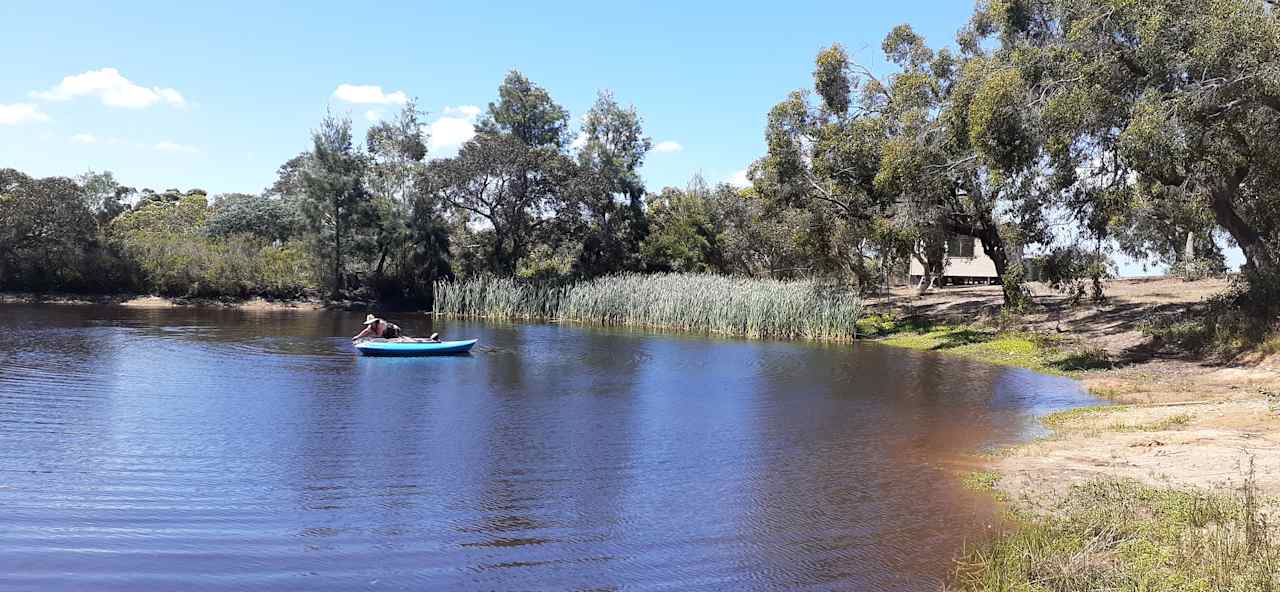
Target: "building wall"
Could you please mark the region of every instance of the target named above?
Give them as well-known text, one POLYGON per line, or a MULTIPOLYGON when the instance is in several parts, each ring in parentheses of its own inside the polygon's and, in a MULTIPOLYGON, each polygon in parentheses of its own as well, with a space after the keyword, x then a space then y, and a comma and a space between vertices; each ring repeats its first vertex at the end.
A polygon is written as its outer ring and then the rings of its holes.
MULTIPOLYGON (((949 257, 944 275, 956 277, 988 278, 997 278, 994 263, 986 254, 981 241, 974 238, 974 256, 970 258, 953 256, 949 257)), ((911 258, 909 268, 909 275, 913 278, 918 278, 923 275, 923 266, 915 258, 911 258)))

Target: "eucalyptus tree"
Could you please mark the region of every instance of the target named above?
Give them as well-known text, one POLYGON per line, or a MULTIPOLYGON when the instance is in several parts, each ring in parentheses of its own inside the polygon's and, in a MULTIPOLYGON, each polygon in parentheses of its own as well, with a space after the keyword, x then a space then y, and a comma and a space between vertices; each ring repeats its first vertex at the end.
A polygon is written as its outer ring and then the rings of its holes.
POLYGON ((441 205, 423 190, 422 177, 426 172, 427 137, 421 122, 423 115, 412 101, 403 107, 394 119, 381 121, 372 126, 365 135, 369 159, 365 177, 372 197, 372 229, 370 254, 376 258, 372 273, 380 292, 395 291, 395 296, 407 296, 426 301, 436 277, 448 272, 448 237, 441 205))
POLYGON ((113 289, 121 286, 110 286, 112 269, 103 267, 103 246, 94 209, 89 206, 93 199, 75 180, 64 177, 32 178, 14 169, 0 169, 0 284, 9 288, 40 291, 53 290, 113 289))
POLYGON ((579 273, 590 276, 625 270, 638 270, 640 265, 639 247, 648 232, 644 209, 645 187, 638 171, 653 142, 643 134, 641 119, 634 106, 625 108, 618 104, 610 93, 604 91, 599 94, 595 103, 584 117, 581 146, 577 152, 578 171, 573 188, 573 198, 588 220, 581 231, 581 246, 576 267, 579 273))
POLYGON ((433 198, 462 213, 465 219, 481 231, 475 234, 482 239, 490 271, 503 275, 512 275, 540 232, 555 220, 562 205, 561 190, 572 176, 572 163, 557 151, 549 153, 531 148, 513 134, 481 133, 462 146, 455 157, 431 161, 423 181, 425 190, 433 198))
POLYGON ((946 235, 970 236, 980 240, 1002 284, 1006 306, 1021 307, 1026 301, 1020 255, 1023 246, 1050 240, 1046 215, 1057 199, 1045 183, 1040 130, 1025 120, 1024 105, 1031 100, 1030 91, 1013 75, 1003 56, 988 51, 978 44, 962 43, 959 56, 945 49, 935 52, 906 24, 893 29, 882 46, 888 58, 900 68, 885 85, 872 78, 866 86, 873 106, 892 121, 876 183, 881 190, 898 196, 898 205, 906 220, 907 236, 924 241, 926 268, 941 269, 938 241, 946 235))
POLYGON ((548 92, 513 70, 499 86, 498 101, 490 104, 486 116, 478 123, 476 136, 463 145, 455 157, 433 161, 427 168, 423 183, 431 198, 463 215, 466 230, 485 252, 490 271, 503 275, 514 274, 532 246, 547 239, 547 230, 553 227, 566 208, 568 183, 574 177, 575 165, 564 152, 569 119, 567 111, 553 101, 548 92))
POLYGON ((1078 205, 1100 212, 1099 219, 1114 219, 1137 210, 1168 211, 1192 202, 1205 210, 1245 253, 1245 276, 1252 288, 1280 288, 1280 154, 1275 138, 1280 131, 1280 22, 1274 4, 1266 0, 1153 0, 1135 3, 1100 0, 1064 0, 1056 2, 1003 0, 981 3, 968 28, 974 38, 994 37, 1013 66, 1003 75, 1031 91, 1036 100, 1024 113, 1043 128, 1056 186, 1071 187, 1078 205), (1083 170, 1093 183, 1079 182, 1083 170))
POLYGON ((366 156, 353 144, 350 118, 330 116, 323 118, 321 126, 312 133, 313 148, 303 164, 299 176, 305 198, 302 203, 304 216, 316 240, 317 254, 320 259, 327 259, 333 270, 330 280, 331 293, 335 298, 341 296, 346 287, 344 237, 351 241, 357 224, 369 214, 370 197, 365 185, 366 156))
POLYGON ((871 254, 882 270, 898 265, 907 255, 916 255, 933 275, 941 272, 945 237, 949 234, 979 238, 1005 286, 1005 304, 1020 305, 1025 296, 1016 259, 1009 245, 1043 239, 1037 166, 1038 142, 1035 128, 1019 125, 1018 108, 1029 91, 1009 82, 999 60, 975 46, 959 57, 946 50, 934 52, 906 25, 895 28, 884 41, 884 53, 899 69, 883 80, 853 63, 839 44, 823 50, 817 57, 814 77, 820 105, 810 106, 806 93, 796 92, 770 112, 767 134, 769 150, 756 185, 786 204, 840 219, 846 240, 859 246, 851 251, 866 282, 866 260, 871 254))
POLYGON ((100 226, 104 227, 114 218, 128 209, 126 200, 135 192, 134 188, 121 185, 110 171, 99 172, 89 171, 75 178, 82 189, 83 198, 86 205, 95 215, 100 226))
POLYGON ((887 132, 885 118, 868 107, 865 102, 852 100, 855 81, 846 52, 838 44, 819 53, 814 78, 820 101, 814 106, 807 91, 795 91, 770 111, 766 130, 767 155, 754 167, 753 187, 768 199, 772 208, 802 210, 810 216, 811 230, 804 238, 817 257, 814 261, 817 273, 849 272, 857 279, 861 290, 876 285, 873 260, 879 258, 881 268, 895 249, 885 222, 894 216, 894 196, 879 190, 874 182, 887 132))

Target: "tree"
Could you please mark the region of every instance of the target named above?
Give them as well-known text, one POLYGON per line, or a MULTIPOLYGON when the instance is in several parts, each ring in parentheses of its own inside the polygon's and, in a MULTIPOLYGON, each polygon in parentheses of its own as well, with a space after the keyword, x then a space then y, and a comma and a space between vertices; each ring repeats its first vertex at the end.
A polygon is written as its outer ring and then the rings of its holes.
POLYGON ((514 70, 499 87, 499 101, 489 105, 489 114, 478 124, 477 135, 463 146, 456 157, 433 161, 427 168, 424 184, 432 200, 462 213, 464 220, 463 230, 484 250, 490 271, 511 276, 536 243, 548 239, 547 230, 557 225, 565 213, 569 183, 575 176, 574 165, 563 152, 568 121, 567 111, 553 101, 548 93, 514 70), (479 228, 469 229, 466 222, 476 223, 479 228))
POLYGON ((567 110, 554 102, 546 90, 530 81, 518 71, 511 70, 498 88, 499 102, 489 104, 487 117, 477 125, 479 133, 496 134, 510 134, 530 148, 552 148, 557 150, 565 144, 569 118, 567 110))
POLYGON ((223 238, 235 235, 250 235, 269 242, 284 242, 302 236, 306 223, 302 216, 297 196, 283 197, 237 193, 217 195, 205 227, 205 232, 216 238, 223 238))
POLYGON ((1053 3, 1009 0, 982 4, 970 23, 974 35, 998 37, 1001 49, 1037 100, 1024 113, 1046 131, 1048 152, 1057 188, 1076 188, 1078 203, 1108 216, 1135 210, 1134 188, 1156 184, 1167 190, 1143 190, 1143 197, 1156 211, 1190 198, 1202 206, 1244 252, 1244 275, 1251 287, 1276 290, 1280 282, 1280 154, 1280 146, 1274 140, 1280 125, 1280 19, 1266 0, 1156 0, 1138 3, 1074 0, 1053 3), (1083 184, 1080 171, 1096 182, 1083 184))
POLYGON ((443 217, 442 204, 430 194, 423 182, 426 173, 427 139, 421 121, 423 115, 412 101, 404 106, 395 119, 377 123, 368 130, 366 141, 369 154, 368 185, 373 196, 375 233, 374 249, 377 259, 373 274, 381 292, 393 292, 398 296, 429 303, 432 286, 437 278, 450 273, 448 227, 443 217))
POLYGON ((651 231, 644 241, 640 250, 651 270, 686 272, 711 272, 724 273, 728 270, 721 241, 726 229, 725 220, 711 189, 701 177, 695 177, 686 189, 666 188, 659 195, 649 197, 648 206, 651 231))
POLYGON ((65 177, 34 179, 14 169, 0 169, 0 283, 9 288, 43 291, 59 289, 76 291, 115 288, 113 281, 121 280, 119 263, 113 260, 102 241, 94 210, 90 206, 96 198, 73 180, 65 177))
POLYGON ((313 132, 313 149, 300 174, 305 196, 303 211, 311 230, 317 237, 318 254, 321 258, 328 256, 332 265, 331 294, 336 298, 341 296, 346 287, 344 260, 343 237, 352 235, 355 222, 369 211, 369 195, 364 185, 365 157, 353 146, 350 119, 326 116, 318 129, 313 132))
POLYGON ((89 171, 76 178, 76 182, 81 186, 83 192, 85 204, 95 215, 100 226, 104 226, 117 216, 128 209, 125 200, 134 193, 134 189, 120 185, 109 171, 98 173, 89 171))
POLYGON ((584 116, 583 143, 577 154, 579 168, 575 191, 576 200, 589 218, 582 232, 582 246, 576 267, 580 273, 589 276, 639 268, 638 249, 647 232, 644 208, 644 184, 639 174, 639 169, 652 144, 651 140, 643 135, 640 117, 633 106, 623 109, 609 93, 605 91, 599 94, 594 105, 584 116))
POLYGON ((463 145, 456 157, 433 161, 428 167, 424 184, 430 197, 462 212, 469 219, 486 227, 488 238, 486 248, 491 270, 501 275, 512 275, 541 230, 554 220, 562 203, 560 190, 572 176, 572 163, 557 152, 531 148, 512 134, 481 133, 463 145))

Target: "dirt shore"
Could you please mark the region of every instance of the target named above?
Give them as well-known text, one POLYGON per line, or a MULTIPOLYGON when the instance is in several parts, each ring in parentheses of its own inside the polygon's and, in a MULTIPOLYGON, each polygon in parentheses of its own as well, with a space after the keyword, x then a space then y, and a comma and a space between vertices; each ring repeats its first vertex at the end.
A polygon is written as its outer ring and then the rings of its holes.
POLYGON ((89 295, 52 293, 46 294, 0 292, 0 304, 33 304, 37 303, 79 305, 109 305, 139 308, 168 308, 187 307, 230 308, 248 310, 320 310, 330 308, 344 308, 346 305, 336 305, 310 300, 269 300, 258 298, 243 300, 226 301, 214 299, 190 298, 173 298, 150 295, 119 294, 115 295, 89 295))
MULTIPOLYGON (((1052 334, 1069 348, 1114 361, 1113 367, 1071 373, 1096 396, 1116 404, 1047 417, 1053 435, 995 456, 991 469, 1001 475, 997 488, 1010 499, 1036 500, 1057 497, 1072 486, 1100 478, 1130 478, 1153 486, 1228 491, 1240 487, 1252 462, 1258 489, 1266 496, 1280 496, 1280 358, 1255 355, 1228 360, 1195 359, 1155 350, 1141 330, 1143 320, 1183 311, 1228 288, 1225 280, 1186 281, 1163 278, 1109 281, 1107 303, 1070 306, 1064 297, 1041 285, 1031 285, 1037 306, 1017 322, 1015 329, 1052 334)), ((999 286, 945 288, 920 297, 907 288, 871 301, 871 309, 938 323, 968 324, 979 318, 994 318, 1001 305, 999 286)))

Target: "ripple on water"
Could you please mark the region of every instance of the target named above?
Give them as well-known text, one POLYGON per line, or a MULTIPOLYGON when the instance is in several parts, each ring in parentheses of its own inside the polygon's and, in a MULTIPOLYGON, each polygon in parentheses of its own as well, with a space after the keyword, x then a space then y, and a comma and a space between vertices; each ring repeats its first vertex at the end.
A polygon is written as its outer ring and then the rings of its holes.
POLYGON ((934 590, 950 566, 949 554, 982 529, 968 527, 991 511, 960 490, 936 460, 1020 436, 1031 414, 1080 401, 1078 388, 1041 377, 875 347, 833 347, 596 331, 566 327, 461 325, 413 328, 479 337, 483 347, 467 358, 381 360, 357 357, 343 335, 362 314, 246 315, 223 311, 136 311, 90 307, 0 309, 0 508, 0 590, 166 590, 537 589, 934 590))

